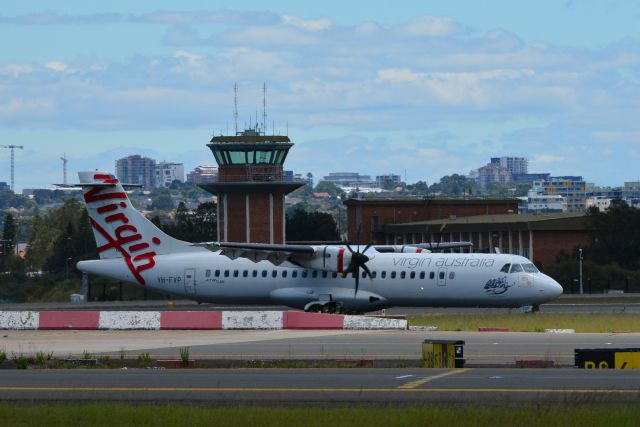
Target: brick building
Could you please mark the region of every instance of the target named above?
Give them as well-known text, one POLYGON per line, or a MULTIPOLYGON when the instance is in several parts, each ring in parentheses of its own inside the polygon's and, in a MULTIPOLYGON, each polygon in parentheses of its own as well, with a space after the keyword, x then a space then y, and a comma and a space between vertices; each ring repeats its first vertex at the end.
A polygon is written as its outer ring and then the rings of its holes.
POLYGON ((265 135, 256 129, 249 129, 232 136, 214 136, 208 146, 211 150, 218 165, 218 180, 210 183, 200 183, 200 187, 218 196, 218 241, 226 242, 285 243, 285 217, 284 198, 286 194, 302 186, 304 182, 288 181, 284 178, 283 165, 289 150, 293 145, 287 136, 273 135, 265 135))
POLYGON ((590 244, 590 236, 585 227, 584 213, 555 213, 553 214, 520 214, 483 215, 412 222, 401 224, 388 224, 382 227, 385 243, 390 244, 429 242, 468 241, 472 242, 474 252, 487 252, 499 248, 500 252, 522 255, 534 261, 539 267, 554 263, 561 250, 570 255, 574 248, 590 244))
POLYGON ((359 239, 361 243, 385 244, 388 240, 383 228, 387 225, 421 221, 426 221, 454 217, 516 213, 518 212, 518 201, 514 199, 440 199, 425 198, 421 199, 351 199, 344 202, 347 207, 348 238, 353 241, 359 239), (358 229, 360 229, 360 236, 358 236, 358 229))

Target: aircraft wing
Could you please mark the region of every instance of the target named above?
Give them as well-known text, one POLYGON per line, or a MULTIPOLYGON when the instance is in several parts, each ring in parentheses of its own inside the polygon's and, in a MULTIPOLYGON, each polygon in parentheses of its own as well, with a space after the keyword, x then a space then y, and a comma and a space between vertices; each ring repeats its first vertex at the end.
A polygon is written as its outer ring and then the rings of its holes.
POLYGON ((402 245, 375 245, 373 246, 376 251, 383 253, 390 253, 397 252, 395 253, 412 252, 416 252, 416 249, 425 249, 429 251, 434 251, 450 249, 454 249, 472 247, 472 242, 459 241, 461 242, 441 242, 421 243, 402 245))
POLYGON ((241 258, 245 258, 255 262, 266 260, 278 266, 286 261, 299 263, 300 259, 310 259, 316 252, 317 248, 309 245, 266 244, 260 243, 211 242, 194 244, 197 246, 202 246, 212 251, 221 251, 221 254, 231 259, 241 258))

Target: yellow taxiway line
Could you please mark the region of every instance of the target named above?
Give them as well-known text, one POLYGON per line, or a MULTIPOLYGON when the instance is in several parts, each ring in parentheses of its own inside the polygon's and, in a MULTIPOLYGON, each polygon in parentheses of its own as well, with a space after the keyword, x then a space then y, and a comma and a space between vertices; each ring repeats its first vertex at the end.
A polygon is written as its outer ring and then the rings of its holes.
POLYGON ((435 375, 415 380, 404 384, 397 387, 397 389, 414 389, 424 384, 434 380, 454 375, 468 371, 468 369, 458 369, 450 371, 437 375, 435 375))

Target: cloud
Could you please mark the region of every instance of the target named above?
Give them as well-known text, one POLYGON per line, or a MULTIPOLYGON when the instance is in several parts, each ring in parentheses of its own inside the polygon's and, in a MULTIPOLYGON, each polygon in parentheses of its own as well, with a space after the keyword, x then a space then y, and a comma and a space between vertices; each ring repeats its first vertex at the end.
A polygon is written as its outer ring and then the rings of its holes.
POLYGON ((460 29, 455 20, 449 17, 420 16, 413 19, 400 28, 403 34, 413 37, 441 37, 450 36, 457 33, 460 29))
POLYGON ((81 15, 64 15, 51 11, 45 11, 47 12, 20 15, 10 17, 0 16, 0 23, 7 23, 17 25, 102 25, 118 23, 122 22, 123 16, 117 13, 104 13, 81 15))
POLYGON ((326 18, 322 18, 313 20, 305 20, 294 16, 288 15, 283 15, 282 19, 284 23, 304 30, 311 31, 318 31, 325 30, 331 27, 332 24, 330 20, 326 18))
POLYGON ((546 164, 553 163, 562 162, 566 159, 565 158, 561 156, 550 154, 541 154, 534 156, 534 162, 542 164, 546 164))
POLYGON ((616 144, 621 143, 640 144, 640 131, 634 130, 629 131, 597 131, 593 133, 593 139, 597 141, 608 143, 614 143, 616 144))

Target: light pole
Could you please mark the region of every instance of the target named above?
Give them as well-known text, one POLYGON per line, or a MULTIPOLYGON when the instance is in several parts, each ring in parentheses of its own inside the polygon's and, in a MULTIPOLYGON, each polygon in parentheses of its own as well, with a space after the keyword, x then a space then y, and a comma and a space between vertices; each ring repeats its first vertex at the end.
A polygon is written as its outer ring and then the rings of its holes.
POLYGON ((583 252, 582 248, 579 248, 579 283, 580 293, 582 296, 583 292, 583 252))
POLYGON ((71 259, 71 257, 67 257, 66 259, 65 266, 66 267, 65 272, 65 282, 68 282, 69 276, 69 262, 71 259))

